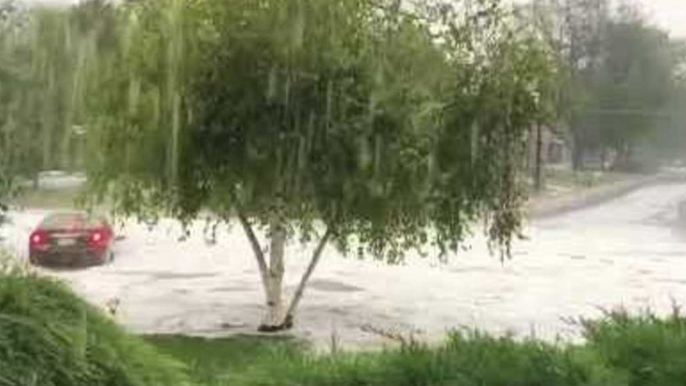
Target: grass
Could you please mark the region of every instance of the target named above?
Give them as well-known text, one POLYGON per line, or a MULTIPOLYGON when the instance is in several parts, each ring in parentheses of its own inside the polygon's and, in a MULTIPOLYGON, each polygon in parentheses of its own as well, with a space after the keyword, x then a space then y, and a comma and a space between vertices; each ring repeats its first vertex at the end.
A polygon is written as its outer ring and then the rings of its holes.
POLYGON ((145 386, 190 385, 190 379, 183 364, 160 351, 140 338, 126 333, 107 316, 78 297, 62 283, 40 276, 24 269, 0 261, 0 386, 145 386))
POLYGON ((157 335, 144 338, 163 352, 186 364, 189 374, 196 384, 203 385, 238 385, 245 384, 247 378, 255 378, 250 374, 258 374, 271 371, 271 359, 277 357, 295 357, 306 351, 303 343, 288 337, 241 336, 219 339, 209 339, 169 335, 157 335))
POLYGON ((583 344, 549 343, 533 339, 519 340, 508 336, 496 337, 477 332, 452 332, 441 345, 429 346, 410 341, 399 348, 375 352, 346 352, 338 350, 328 354, 314 353, 302 342, 283 337, 241 336, 215 340, 177 336, 136 337, 126 333, 105 314, 84 302, 62 283, 0 261, 0 386, 281 386, 667 386, 685 385, 686 381, 686 319, 677 310, 669 317, 659 318, 648 312, 636 315, 621 311, 609 313, 599 320, 581 322, 585 337, 583 344))
POLYGON ((675 308, 674 314, 666 318, 659 318, 648 312, 638 315, 631 315, 623 311, 613 312, 604 319, 598 321, 586 322, 586 330, 587 347, 597 353, 609 367, 622 371, 628 380, 628 386, 673 386, 686 384, 686 318, 675 308))
POLYGON ((490 386, 623 385, 615 382, 614 373, 601 366, 595 366, 595 360, 579 355, 577 351, 535 341, 518 342, 509 337, 495 338, 482 334, 461 334, 453 333, 445 344, 438 347, 430 347, 419 344, 407 345, 401 349, 372 353, 341 353, 330 355, 315 355, 291 344, 284 347, 280 341, 275 348, 269 341, 249 340, 242 338, 218 340, 201 340, 179 337, 152 338, 151 342, 162 350, 190 364, 208 362, 196 367, 193 376, 198 383, 210 385, 268 386, 284 385, 313 386, 380 386, 384 385, 407 386, 433 385, 490 386))
POLYGON ((338 352, 326 355, 311 353, 296 341, 255 337, 240 337, 212 340, 174 336, 152 337, 147 339, 161 350, 188 364, 191 369, 191 377, 199 384, 207 385, 268 386, 284 385, 301 386, 454 386, 673 386, 686 384, 686 318, 676 312, 668 318, 659 318, 647 312, 636 316, 618 310, 599 320, 582 322, 587 342, 580 344, 547 343, 532 339, 523 341, 507 337, 495 337, 476 332, 450 334, 442 345, 431 347, 416 343, 405 344, 402 348, 371 353, 338 352))
POLYGON ((150 342, 194 369, 191 375, 198 384, 210 385, 267 386, 285 385, 302 386, 454 386, 661 386, 684 385, 686 381, 686 319, 677 313, 668 318, 661 319, 649 314, 633 315, 620 311, 609 314, 601 320, 583 323, 587 343, 576 345, 547 343, 531 339, 522 341, 507 337, 495 337, 476 332, 450 334, 443 345, 431 347, 416 343, 406 344, 400 349, 371 353, 338 353, 322 355, 309 352, 295 341, 249 337, 209 340, 169 336, 148 338, 150 342))
POLYGON ((618 182, 624 181, 632 177, 631 174, 612 172, 582 171, 574 171, 569 169, 555 168, 546 168, 544 177, 545 185, 545 191, 538 193, 534 192, 533 187, 533 180, 530 179, 528 188, 531 194, 547 196, 557 196, 567 194, 573 194, 579 191, 611 184, 618 182))
POLYGON ((629 177, 627 173, 587 171, 576 171, 564 169, 548 169, 546 172, 546 182, 550 184, 571 187, 576 187, 587 188, 615 182, 623 180, 629 177))

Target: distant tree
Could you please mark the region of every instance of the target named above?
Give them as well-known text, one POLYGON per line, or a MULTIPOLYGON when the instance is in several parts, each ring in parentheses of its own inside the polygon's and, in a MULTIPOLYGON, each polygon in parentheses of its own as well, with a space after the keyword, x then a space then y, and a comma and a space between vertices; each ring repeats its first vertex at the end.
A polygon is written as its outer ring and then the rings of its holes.
POLYGON ((274 331, 290 327, 307 284, 328 242, 393 263, 401 261, 406 251, 432 244, 444 255, 456 250, 476 220, 485 220, 490 241, 506 251, 520 228, 520 206, 523 200, 519 174, 527 129, 540 117, 540 73, 551 65, 535 37, 512 32, 498 1, 481 1, 468 12, 447 2, 434 2, 406 11, 400 3, 370 0, 333 1, 219 0, 129 2, 122 11, 114 51, 100 59, 89 87, 97 91, 89 101, 89 179, 94 199, 113 197, 117 212, 142 216, 170 215, 188 223, 208 211, 224 222, 239 221, 252 246, 266 295, 267 314, 260 329, 274 331), (310 262, 289 304, 283 300, 284 244, 294 236, 318 241, 310 262), (260 230, 267 234, 269 247, 261 245, 260 230))
POLYGON ((552 49, 562 67, 558 77, 561 85, 559 96, 561 118, 566 122, 572 142, 572 165, 575 170, 583 168, 583 157, 586 150, 597 145, 597 128, 587 120, 585 111, 588 107, 590 88, 593 84, 595 75, 602 64, 605 52, 605 35, 611 15, 611 4, 609 0, 532 0, 530 5, 534 22, 552 49))
POLYGON ((16 192, 17 159, 15 149, 17 145, 17 133, 18 129, 15 118, 19 105, 20 90, 26 87, 26 78, 22 71, 22 67, 20 59, 20 47, 26 19, 26 14, 17 2, 9 1, 0 1, 0 225, 6 221, 6 212, 9 208, 8 201, 16 192))
POLYGON ((70 146, 73 140, 72 129, 74 122, 76 88, 80 86, 79 75, 79 57, 80 37, 71 22, 67 9, 17 6, 8 8, 13 12, 4 11, 3 28, 0 38, 0 50, 2 54, 0 61, 0 129, 4 134, 2 142, 3 149, 1 157, 6 164, 11 164, 16 175, 36 178, 40 169, 65 168, 71 166, 72 150, 70 146))
POLYGON ((556 3, 548 0, 536 0, 530 3, 519 4, 515 9, 516 20, 521 29, 520 33, 538 40, 537 49, 530 54, 538 58, 533 60, 541 65, 537 82, 537 88, 540 93, 537 103, 539 113, 529 139, 529 144, 534 149, 533 165, 529 165, 532 172, 535 191, 542 191, 544 187, 544 180, 543 133, 544 127, 560 136, 566 134, 564 128, 573 110, 572 102, 575 93, 571 82, 569 65, 562 55, 562 43, 563 25, 555 12, 556 3))
POLYGON ((666 104, 655 115, 653 121, 655 127, 651 131, 651 135, 644 139, 643 144, 648 147, 651 156, 659 162, 668 161, 676 159, 686 160, 686 44, 686 40, 671 40, 671 53, 673 73, 670 89, 671 93, 666 104))
POLYGON ((561 104, 574 144, 572 161, 575 169, 583 167, 584 153, 593 150, 600 153, 602 160, 609 150, 618 155, 616 167, 626 169, 637 166, 632 154, 639 146, 644 153, 657 137, 665 137, 660 131, 668 130, 673 113, 665 110, 675 94, 676 53, 667 33, 650 25, 641 9, 629 1, 619 3, 613 8, 608 0, 534 0, 528 6, 534 16, 533 20, 564 66, 561 74, 561 104))
POLYGON ((661 127, 661 115, 673 95, 675 62, 673 56, 673 47, 666 32, 648 25, 640 15, 627 9, 620 9, 618 16, 607 26, 605 56, 601 66, 595 74, 593 85, 589 87, 591 95, 588 114, 591 121, 596 123, 599 130, 599 143, 601 147, 613 149, 618 157, 615 167, 624 169, 631 168, 633 163, 632 156, 636 147, 652 135, 661 127))

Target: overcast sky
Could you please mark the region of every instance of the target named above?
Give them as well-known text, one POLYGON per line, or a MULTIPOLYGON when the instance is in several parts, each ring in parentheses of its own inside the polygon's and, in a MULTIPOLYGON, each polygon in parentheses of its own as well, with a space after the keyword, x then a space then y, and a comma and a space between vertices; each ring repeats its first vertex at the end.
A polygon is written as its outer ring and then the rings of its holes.
POLYGON ((671 31, 674 36, 686 37, 686 1, 682 0, 640 0, 640 1, 651 16, 653 20, 659 25, 671 31))
MULTIPOLYGON (((686 37, 686 0, 633 0, 642 5, 655 23, 660 26, 668 30, 675 36, 686 37)), ((45 3, 73 3, 77 0, 22 0, 31 4, 38 1, 45 3)))

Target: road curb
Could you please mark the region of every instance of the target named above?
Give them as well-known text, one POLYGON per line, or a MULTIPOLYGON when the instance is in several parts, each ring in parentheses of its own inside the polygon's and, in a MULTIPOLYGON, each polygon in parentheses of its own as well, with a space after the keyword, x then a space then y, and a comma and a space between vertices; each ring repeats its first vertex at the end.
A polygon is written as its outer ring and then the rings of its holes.
POLYGON ((534 202, 529 202, 527 206, 528 218, 533 219, 539 219, 558 215, 573 211, 595 206, 614 199, 621 197, 641 188, 652 184, 664 182, 675 182, 679 180, 677 177, 668 175, 662 174, 658 175, 644 176, 611 184, 582 190, 571 195, 566 195, 559 197, 545 199, 534 202))

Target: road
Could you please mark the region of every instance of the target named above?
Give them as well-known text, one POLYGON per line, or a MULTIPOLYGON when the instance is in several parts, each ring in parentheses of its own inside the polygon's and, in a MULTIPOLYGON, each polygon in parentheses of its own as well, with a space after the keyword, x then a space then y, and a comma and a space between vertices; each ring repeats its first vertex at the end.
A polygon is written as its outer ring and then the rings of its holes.
MULTIPOLYGON (((363 347, 383 342, 383 338, 367 331, 369 326, 403 332, 414 331, 418 338, 439 339, 449 328, 476 327, 495 333, 513 332, 521 336, 577 338, 579 329, 567 318, 600 316, 602 310, 622 306, 635 311, 650 308, 660 313, 669 312, 673 303, 686 303, 686 230, 677 222, 677 204, 686 198, 686 184, 664 184, 644 188, 612 202, 527 224, 527 240, 516 243, 513 260, 501 262, 497 256, 490 256, 481 237, 473 237, 471 250, 454 257, 447 264, 412 256, 404 266, 387 266, 377 262, 343 258, 332 248, 328 249, 301 306, 296 334, 325 347, 334 335, 344 346, 363 347)), ((238 227, 220 231, 215 245, 204 238, 203 224, 197 224, 189 241, 178 241, 179 229, 173 221, 165 221, 152 231, 139 224, 128 224, 125 231, 127 238, 117 246, 117 260, 111 265, 81 270, 45 271, 69 282, 78 291, 98 306, 116 298, 121 302, 116 317, 135 333, 183 333, 208 336, 253 332, 261 316, 262 293, 250 247, 238 227)), ((28 232, 43 213, 29 211, 14 214, 14 226, 7 229, 9 241, 22 251, 28 232)), ((287 282, 291 292, 304 268, 311 247, 294 244, 288 247, 287 282)))

